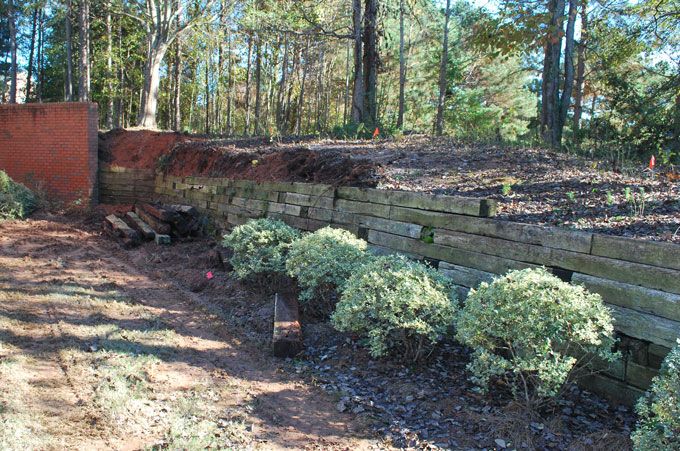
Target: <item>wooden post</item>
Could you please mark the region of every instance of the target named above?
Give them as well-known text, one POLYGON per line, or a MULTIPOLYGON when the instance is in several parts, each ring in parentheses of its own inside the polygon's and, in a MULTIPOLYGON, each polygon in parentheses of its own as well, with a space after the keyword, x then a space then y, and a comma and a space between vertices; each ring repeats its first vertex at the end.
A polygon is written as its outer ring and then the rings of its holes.
POLYGON ((274 355, 278 357, 293 357, 299 353, 302 349, 303 345, 298 303, 295 297, 288 295, 284 295, 277 293, 275 296, 275 307, 273 337, 272 343, 274 355))

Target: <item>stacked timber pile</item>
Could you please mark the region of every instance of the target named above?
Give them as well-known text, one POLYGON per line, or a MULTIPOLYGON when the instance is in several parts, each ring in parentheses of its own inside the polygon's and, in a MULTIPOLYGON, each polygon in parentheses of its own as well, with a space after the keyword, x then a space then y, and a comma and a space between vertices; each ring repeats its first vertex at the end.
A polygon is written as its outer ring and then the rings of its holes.
POLYGON ((172 238, 179 239, 190 236, 199 236, 202 232, 202 222, 199 212, 194 207, 185 205, 176 205, 164 206, 156 204, 137 204, 132 211, 127 212, 124 216, 108 215, 105 219, 104 225, 107 232, 119 239, 127 246, 136 246, 147 240, 154 240, 158 244, 170 244, 172 238))

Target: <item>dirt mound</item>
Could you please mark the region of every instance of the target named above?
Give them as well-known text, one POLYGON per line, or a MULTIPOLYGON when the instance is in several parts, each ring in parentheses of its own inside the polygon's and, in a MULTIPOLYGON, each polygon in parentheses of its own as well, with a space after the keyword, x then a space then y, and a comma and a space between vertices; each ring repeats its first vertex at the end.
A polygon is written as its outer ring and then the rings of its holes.
POLYGON ((293 143, 275 143, 263 138, 250 138, 223 140, 215 140, 178 133, 140 130, 130 131, 119 129, 100 135, 99 153, 100 161, 108 164, 131 168, 159 169, 165 173, 176 176, 202 176, 225 177, 258 181, 289 181, 358 186, 376 186, 379 178, 380 166, 365 159, 354 158, 348 152, 341 149, 325 150, 316 150, 293 143))
POLYGON ((117 129, 99 135, 99 160, 104 163, 127 168, 142 169, 154 169, 161 155, 169 153, 177 143, 190 140, 189 136, 185 134, 169 132, 157 132, 146 130, 138 130, 130 131, 122 129, 117 129))
POLYGON ((377 183, 376 166, 372 163, 357 161, 339 152, 320 152, 302 147, 277 151, 265 150, 254 152, 235 151, 229 148, 191 142, 178 144, 170 154, 163 169, 166 173, 177 176, 198 175, 228 177, 259 181, 292 181, 337 184, 360 186, 373 186, 377 183))

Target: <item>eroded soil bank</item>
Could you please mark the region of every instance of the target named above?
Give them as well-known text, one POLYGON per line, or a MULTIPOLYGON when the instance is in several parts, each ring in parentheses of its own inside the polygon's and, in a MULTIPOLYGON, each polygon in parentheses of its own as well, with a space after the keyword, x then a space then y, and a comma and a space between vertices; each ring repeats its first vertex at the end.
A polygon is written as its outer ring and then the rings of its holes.
POLYGON ((400 140, 358 141, 321 140, 313 138, 263 138, 217 139, 167 132, 115 130, 100 136, 100 159, 103 163, 135 168, 158 169, 173 175, 204 175, 263 181, 293 181, 419 191, 496 199, 499 205, 499 219, 588 230, 601 233, 680 243, 680 177, 671 167, 651 170, 643 165, 613 166, 609 163, 535 148, 511 148, 506 146, 462 143, 451 139, 411 136, 400 140))

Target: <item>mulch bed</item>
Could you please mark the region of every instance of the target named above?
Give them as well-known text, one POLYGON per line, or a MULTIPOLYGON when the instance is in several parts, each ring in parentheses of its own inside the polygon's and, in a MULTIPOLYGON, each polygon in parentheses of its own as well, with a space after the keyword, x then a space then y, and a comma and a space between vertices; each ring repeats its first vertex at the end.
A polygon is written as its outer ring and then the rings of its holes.
POLYGON ((493 387, 487 395, 481 395, 469 381, 465 367, 468 362, 468 350, 454 343, 445 343, 424 363, 409 365, 394 359, 375 360, 355 341, 335 331, 326 322, 305 326, 306 350, 302 358, 290 363, 292 370, 312 380, 326 391, 338 396, 337 410, 367 417, 372 420, 372 429, 388 443, 399 448, 418 449, 532 449, 543 450, 584 449, 623 450, 632 448, 629 436, 635 422, 634 414, 627 407, 610 405, 603 399, 571 384, 556 402, 533 411, 513 401, 506 387, 493 387))

